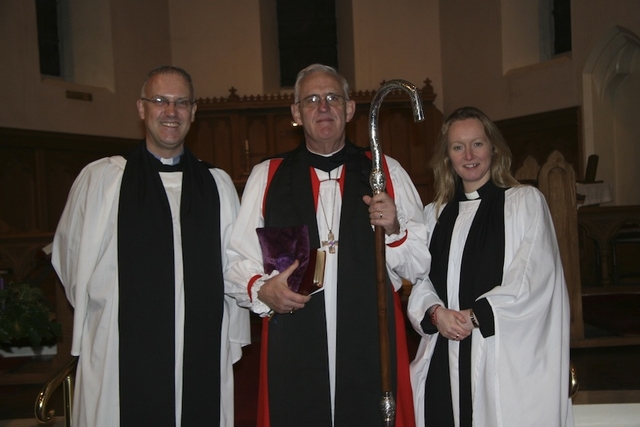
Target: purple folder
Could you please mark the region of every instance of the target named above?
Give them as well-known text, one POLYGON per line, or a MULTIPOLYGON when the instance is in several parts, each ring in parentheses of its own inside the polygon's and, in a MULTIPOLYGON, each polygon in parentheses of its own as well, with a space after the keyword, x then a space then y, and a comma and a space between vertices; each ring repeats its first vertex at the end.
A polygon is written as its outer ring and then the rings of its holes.
MULTIPOLYGON (((293 291, 305 295, 311 294, 322 287, 322 280, 318 280, 316 271, 316 257, 317 249, 310 249, 308 229, 306 225, 287 227, 265 227, 256 229, 262 252, 264 271, 268 274, 275 270, 282 272, 292 264, 296 259, 300 262, 298 268, 288 277, 288 286, 293 291)), ((324 262, 321 269, 323 274, 324 266, 324 262)))

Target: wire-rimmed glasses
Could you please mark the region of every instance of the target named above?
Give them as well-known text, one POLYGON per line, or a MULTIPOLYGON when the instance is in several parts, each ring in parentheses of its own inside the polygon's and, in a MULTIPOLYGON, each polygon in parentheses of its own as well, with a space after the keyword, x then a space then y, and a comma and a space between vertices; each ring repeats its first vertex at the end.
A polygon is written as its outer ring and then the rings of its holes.
POLYGON ((321 103, 324 99, 328 105, 332 107, 338 107, 344 105, 346 98, 340 95, 332 93, 330 93, 323 96, 314 94, 306 97, 296 103, 300 105, 305 108, 310 107, 317 108, 321 103))
POLYGON ((152 98, 146 98, 142 97, 141 100, 149 102, 153 105, 158 108, 166 108, 173 103, 175 108, 185 110, 190 109, 194 103, 188 99, 180 99, 172 101, 160 96, 152 98))

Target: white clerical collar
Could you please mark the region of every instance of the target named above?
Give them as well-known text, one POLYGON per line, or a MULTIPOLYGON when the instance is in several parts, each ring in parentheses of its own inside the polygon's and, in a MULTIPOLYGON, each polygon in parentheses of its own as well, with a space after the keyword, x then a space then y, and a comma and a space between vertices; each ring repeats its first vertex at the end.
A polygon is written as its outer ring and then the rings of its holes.
POLYGON ((159 160, 162 164, 171 166, 176 165, 180 162, 181 156, 183 155, 184 151, 184 149, 180 154, 171 158, 163 158, 149 151, 155 158, 159 160))
POLYGON ((480 196, 478 192, 476 191, 472 191, 474 192, 466 193, 465 191, 465 195, 468 200, 475 200, 480 198, 480 196))
POLYGON ((308 151, 316 155, 324 157, 329 157, 337 153, 343 149, 345 145, 343 144, 340 148, 335 151, 331 153, 326 154, 322 153, 318 153, 312 150, 307 147, 308 151))

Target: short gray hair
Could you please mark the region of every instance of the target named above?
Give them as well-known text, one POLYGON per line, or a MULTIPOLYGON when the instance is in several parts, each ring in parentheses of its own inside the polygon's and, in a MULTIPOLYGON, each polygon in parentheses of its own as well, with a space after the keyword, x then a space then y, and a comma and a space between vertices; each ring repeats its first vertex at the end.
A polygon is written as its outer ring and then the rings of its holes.
POLYGON ((151 78, 156 75, 177 74, 183 77, 188 84, 190 93, 190 100, 195 102, 194 95, 194 88, 191 76, 183 69, 175 66, 163 65, 152 70, 148 73, 146 77, 142 86, 141 93, 141 98, 146 96, 145 92, 146 86, 151 78))
POLYGON ((341 85, 343 89, 344 95, 347 101, 349 98, 349 85, 347 81, 343 76, 338 73, 336 69, 330 66, 325 65, 316 63, 308 66, 299 72, 297 76, 294 88, 294 102, 300 102, 299 93, 300 87, 302 80, 311 74, 315 72, 323 72, 335 76, 341 85))

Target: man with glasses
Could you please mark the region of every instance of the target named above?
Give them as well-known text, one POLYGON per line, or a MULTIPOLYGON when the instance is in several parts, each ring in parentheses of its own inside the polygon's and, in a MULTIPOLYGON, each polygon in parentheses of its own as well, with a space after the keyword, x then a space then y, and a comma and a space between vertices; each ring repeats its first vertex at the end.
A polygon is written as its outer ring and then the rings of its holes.
POLYGON ((233 427, 233 363, 241 357, 241 346, 249 343, 248 312, 226 299, 223 272, 226 261, 225 249, 231 225, 237 214, 239 203, 234 185, 226 173, 197 160, 184 144, 184 139, 194 119, 196 108, 191 77, 181 68, 164 66, 149 72, 136 107, 146 130, 146 137, 130 154, 101 159, 84 168, 73 185, 54 239, 53 263, 75 310, 72 353, 79 356, 72 422, 76 426, 193 426, 206 424, 233 427))
POLYGON ((393 385, 398 406, 396 426, 414 425, 404 325, 397 292, 401 285, 401 277, 411 280, 426 275, 429 262, 420 198, 408 175, 395 159, 385 158, 388 192, 371 197, 369 182, 371 160, 368 151, 349 142, 345 136, 345 126, 355 113, 355 102, 349 99, 348 82, 331 67, 315 64, 299 72, 294 91, 293 120, 304 129, 304 141, 296 149, 260 163, 253 169, 244 191, 242 204, 228 247, 229 269, 224 275, 235 287, 234 296, 241 305, 264 317, 259 402, 259 427, 333 426, 366 427, 382 425, 380 359, 373 226, 383 226, 386 234, 386 257, 390 283, 389 300, 393 385), (327 252, 323 287, 309 297, 289 290, 287 280, 299 265, 298 259, 287 268, 266 274, 256 228, 300 227, 307 226, 311 247, 327 252))

